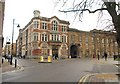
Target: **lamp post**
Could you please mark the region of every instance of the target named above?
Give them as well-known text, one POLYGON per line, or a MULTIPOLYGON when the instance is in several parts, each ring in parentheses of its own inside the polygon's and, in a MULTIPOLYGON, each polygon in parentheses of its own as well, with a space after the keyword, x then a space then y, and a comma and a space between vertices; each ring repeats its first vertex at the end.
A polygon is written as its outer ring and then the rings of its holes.
MULTIPOLYGON (((13 19, 13 23, 12 36, 12 42, 11 55, 11 59, 10 64, 12 65, 13 53, 13 44, 14 32, 14 26, 16 23, 15 24, 15 19, 13 19)), ((17 27, 20 27, 19 23, 18 25, 17 23, 17 27)))

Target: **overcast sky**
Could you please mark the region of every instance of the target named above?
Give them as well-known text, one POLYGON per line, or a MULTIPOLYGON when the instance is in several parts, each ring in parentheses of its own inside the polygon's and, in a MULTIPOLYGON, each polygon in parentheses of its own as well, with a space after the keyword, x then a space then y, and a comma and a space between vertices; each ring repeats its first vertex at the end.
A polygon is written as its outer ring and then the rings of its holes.
POLYGON ((86 12, 86 13, 83 18, 82 20, 83 22, 78 21, 78 18, 77 20, 73 22, 74 18, 73 14, 68 14, 62 13, 58 11, 60 8, 59 6, 55 7, 54 8, 55 3, 53 2, 56 0, 6 0, 5 5, 5 13, 4 24, 3 35, 5 39, 4 42, 8 41, 9 38, 11 42, 12 31, 13 25, 13 19, 15 19, 14 32, 15 32, 14 35, 14 43, 16 39, 17 39, 19 30, 17 27, 18 22, 20 24, 20 28, 22 28, 30 21, 33 16, 33 11, 35 10, 39 10, 41 12, 41 16, 47 17, 49 18, 53 16, 57 16, 60 19, 65 20, 70 22, 70 26, 71 28, 75 28, 81 30, 88 31, 96 28, 98 29, 102 29, 104 28, 99 28, 95 25, 97 25, 97 19, 98 15, 97 13, 93 14, 90 14, 86 12))

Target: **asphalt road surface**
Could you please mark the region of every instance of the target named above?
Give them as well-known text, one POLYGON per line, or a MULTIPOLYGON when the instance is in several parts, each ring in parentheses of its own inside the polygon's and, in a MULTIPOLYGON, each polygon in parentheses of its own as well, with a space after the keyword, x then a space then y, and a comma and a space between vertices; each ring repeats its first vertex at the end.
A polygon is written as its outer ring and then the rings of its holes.
POLYGON ((25 68, 21 71, 11 72, 3 74, 2 75, 2 81, 5 82, 78 82, 81 77, 87 74, 94 73, 103 73, 101 72, 105 73, 108 72, 113 73, 111 72, 117 71, 116 67, 109 65, 105 65, 97 64, 95 60, 89 59, 72 59, 62 60, 54 61, 51 63, 38 63, 38 61, 34 60, 23 59, 19 59, 18 62, 19 65, 25 68))

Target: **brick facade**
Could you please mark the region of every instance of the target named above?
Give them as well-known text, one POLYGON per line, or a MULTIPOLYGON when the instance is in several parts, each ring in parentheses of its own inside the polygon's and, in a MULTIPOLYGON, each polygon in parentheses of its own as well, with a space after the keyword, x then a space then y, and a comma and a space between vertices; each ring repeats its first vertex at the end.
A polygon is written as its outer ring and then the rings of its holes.
MULTIPOLYGON (((61 20, 55 16, 54 16, 50 18, 42 17, 39 15, 35 15, 35 17, 33 17, 29 23, 25 26, 26 27, 22 29, 22 55, 31 56, 31 57, 34 56, 34 57, 43 56, 46 58, 48 56, 54 56, 54 55, 59 57, 62 58, 67 58, 68 56, 68 44, 67 40, 68 36, 68 32, 67 31, 69 27, 69 22, 67 21, 61 20)), ((19 39, 18 42, 19 44, 19 39)))
MULTIPOLYGON (((98 30, 95 29, 90 31, 91 32, 82 31, 75 29, 69 28, 69 47, 70 49, 72 45, 75 45, 77 48, 77 56, 80 57, 94 57, 92 56, 97 57, 98 55, 98 54, 102 57, 105 51, 106 53, 107 51, 108 56, 111 57, 114 55, 118 55, 120 51, 118 47, 118 45, 115 38, 115 33, 106 31, 98 30)), ((69 48, 69 56, 71 51, 72 52, 69 48)))
POLYGON ((60 20, 58 17, 54 16, 50 18, 48 18, 40 16, 40 12, 37 10, 34 11, 34 16, 28 24, 22 29, 20 33, 17 40, 17 50, 18 56, 21 52, 21 55, 25 55, 31 57, 35 57, 44 56, 45 58, 48 56, 57 56, 60 58, 69 58, 88 57, 97 57, 98 53, 102 58, 103 53, 106 52, 108 53, 108 56, 112 57, 113 55, 118 54, 119 54, 118 46, 116 41, 115 38, 115 33, 106 31, 98 30, 95 29, 87 32, 88 31, 81 31, 74 28, 69 28, 69 22, 64 20, 60 20))

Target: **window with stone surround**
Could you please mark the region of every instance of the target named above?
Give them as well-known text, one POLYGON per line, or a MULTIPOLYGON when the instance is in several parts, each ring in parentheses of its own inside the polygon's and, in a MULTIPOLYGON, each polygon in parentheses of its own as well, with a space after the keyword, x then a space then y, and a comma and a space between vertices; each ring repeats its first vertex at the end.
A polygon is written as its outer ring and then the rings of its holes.
POLYGON ((54 40, 54 35, 52 33, 52 40, 54 40))
POLYGON ((104 43, 104 39, 102 39, 102 43, 104 43))
POLYGON ((42 37, 42 41, 48 41, 48 36, 49 35, 45 34, 40 35, 42 36, 41 39, 42 37))
POLYGON ((85 39, 86 43, 88 43, 89 39, 87 34, 85 39))
POLYGON ((34 28, 39 28, 39 21, 34 21, 34 28))
POLYGON ((62 42, 67 42, 65 34, 63 37, 62 35, 62 42))
POLYGON ((92 36, 91 38, 91 42, 93 43, 94 42, 94 38, 92 36))
POLYGON ((59 41, 59 35, 57 34, 52 34, 52 41, 59 41))
POLYGON ((55 21, 52 21, 52 30, 54 31, 58 31, 58 25, 57 21, 53 20, 55 21))
POLYGON ((109 42, 107 37, 106 42, 107 44, 109 42))
POLYGON ((97 38, 97 43, 100 43, 100 40, 101 39, 97 38))
POLYGON ((38 33, 33 33, 33 39, 34 41, 38 41, 38 33))
POLYGON ((75 42, 75 35, 72 34, 70 40, 71 42, 75 42))
POLYGON ((42 29, 47 29, 47 23, 43 22, 42 23, 42 29))
POLYGON ((80 34, 80 42, 82 42, 82 34, 80 34))
POLYGON ((66 32, 66 26, 63 26, 62 24, 62 32, 66 32))

